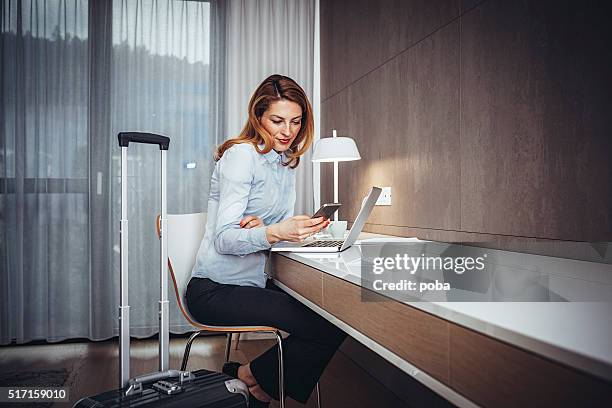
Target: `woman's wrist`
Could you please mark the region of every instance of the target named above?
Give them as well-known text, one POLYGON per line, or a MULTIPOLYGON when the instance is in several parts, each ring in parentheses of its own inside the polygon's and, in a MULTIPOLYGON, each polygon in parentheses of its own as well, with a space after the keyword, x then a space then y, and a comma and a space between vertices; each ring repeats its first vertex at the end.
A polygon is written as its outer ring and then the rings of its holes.
POLYGON ((280 241, 281 241, 281 239, 278 233, 277 228, 278 224, 274 224, 267 227, 266 228, 266 238, 269 244, 272 245, 280 241))

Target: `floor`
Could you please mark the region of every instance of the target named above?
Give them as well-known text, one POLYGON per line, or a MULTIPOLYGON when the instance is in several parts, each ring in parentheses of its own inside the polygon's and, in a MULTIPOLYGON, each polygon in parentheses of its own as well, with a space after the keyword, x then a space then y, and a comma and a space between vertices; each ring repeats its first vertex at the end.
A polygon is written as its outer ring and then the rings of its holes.
MULTIPOLYGON (((54 407, 71 406, 83 396, 96 394, 116 387, 118 379, 118 349, 116 339, 111 341, 17 346, 0 347, 0 372, 4 373, 21 370, 54 369, 65 368, 69 374, 66 384, 69 389, 71 404, 55 404, 54 407)), ((323 407, 351 407, 355 408, 378 407, 406 407, 405 403, 341 352, 337 352, 320 381, 323 407)), ((195 341, 192 349, 188 369, 204 368, 219 371, 224 359, 225 336, 203 337, 195 341)), ((157 339, 131 340, 131 372, 132 376, 157 370, 157 339)), ((241 340, 237 349, 232 346, 231 360, 246 362, 262 352, 274 343, 271 339, 261 340, 241 340)), ((170 368, 179 368, 186 338, 172 338, 170 342, 170 368)), ((300 407, 304 406, 288 398, 286 407, 300 407)), ((314 392, 306 406, 316 407, 314 392)), ((272 407, 279 406, 273 403, 272 407)))

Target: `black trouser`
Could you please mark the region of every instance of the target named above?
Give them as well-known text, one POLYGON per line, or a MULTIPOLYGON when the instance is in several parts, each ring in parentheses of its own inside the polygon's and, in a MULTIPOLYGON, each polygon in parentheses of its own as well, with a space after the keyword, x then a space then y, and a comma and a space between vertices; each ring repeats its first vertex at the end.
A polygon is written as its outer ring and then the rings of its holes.
MULTIPOLYGON (((272 281, 268 281, 266 288, 220 284, 209 279, 193 278, 189 282, 186 294, 189 310, 196 319, 204 324, 227 326, 271 326, 290 333, 283 341, 284 376, 285 394, 305 404, 326 366, 346 336, 344 332, 275 286, 272 281)), ((278 361, 277 346, 274 346, 251 362, 251 370, 260 387, 273 398, 278 399, 278 361)))

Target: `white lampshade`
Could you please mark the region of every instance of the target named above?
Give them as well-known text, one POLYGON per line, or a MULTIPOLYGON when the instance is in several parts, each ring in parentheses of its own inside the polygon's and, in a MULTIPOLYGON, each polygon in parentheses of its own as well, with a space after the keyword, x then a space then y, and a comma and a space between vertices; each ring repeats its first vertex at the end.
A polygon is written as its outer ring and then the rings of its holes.
POLYGON ((320 139, 316 142, 313 151, 312 162, 322 162, 347 161, 360 160, 361 158, 355 142, 352 138, 346 137, 329 137, 320 139))

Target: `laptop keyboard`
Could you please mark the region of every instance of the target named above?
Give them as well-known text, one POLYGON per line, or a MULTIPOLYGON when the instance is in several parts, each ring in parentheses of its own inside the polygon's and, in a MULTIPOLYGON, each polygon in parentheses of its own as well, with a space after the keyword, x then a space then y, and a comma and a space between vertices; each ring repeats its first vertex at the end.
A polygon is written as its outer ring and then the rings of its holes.
POLYGON ((340 247, 345 242, 342 240, 335 240, 325 241, 321 240, 319 241, 315 241, 305 245, 302 246, 304 247, 340 247))

